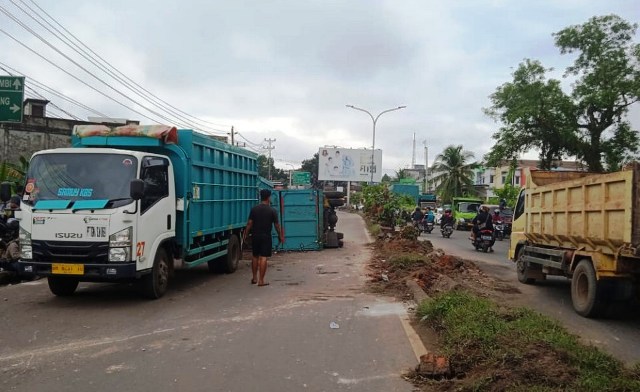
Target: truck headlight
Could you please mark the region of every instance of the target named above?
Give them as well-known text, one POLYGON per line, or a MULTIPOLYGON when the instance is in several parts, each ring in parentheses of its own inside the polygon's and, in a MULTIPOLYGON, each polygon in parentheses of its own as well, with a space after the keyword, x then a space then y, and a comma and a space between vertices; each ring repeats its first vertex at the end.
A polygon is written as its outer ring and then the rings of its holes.
POLYGON ((20 227, 19 232, 19 241, 21 253, 21 259, 27 260, 31 260, 33 257, 31 237, 31 233, 20 227))
POLYGON ((132 228, 131 226, 109 236, 109 262, 124 262, 131 261, 132 228))

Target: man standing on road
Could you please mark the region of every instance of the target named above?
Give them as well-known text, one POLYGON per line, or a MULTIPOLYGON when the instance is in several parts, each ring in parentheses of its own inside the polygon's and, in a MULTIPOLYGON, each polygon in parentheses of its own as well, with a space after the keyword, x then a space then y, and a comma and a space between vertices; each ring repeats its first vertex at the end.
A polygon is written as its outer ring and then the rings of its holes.
POLYGON ((260 191, 261 202, 252 208, 246 227, 243 233, 243 243, 245 242, 247 234, 251 229, 252 233, 252 278, 251 283, 260 286, 265 286, 270 284, 264 280, 267 268, 267 258, 271 256, 272 248, 271 229, 274 225, 279 238, 280 243, 284 243, 284 236, 275 210, 270 205, 270 201, 271 191, 264 189, 260 191))

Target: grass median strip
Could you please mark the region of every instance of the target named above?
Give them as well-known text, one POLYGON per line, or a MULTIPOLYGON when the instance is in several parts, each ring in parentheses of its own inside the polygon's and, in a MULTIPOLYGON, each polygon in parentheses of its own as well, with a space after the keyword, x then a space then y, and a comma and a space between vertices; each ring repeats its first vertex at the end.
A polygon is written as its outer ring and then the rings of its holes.
POLYGON ((529 309, 503 307, 487 299, 465 291, 454 290, 440 294, 433 299, 424 301, 419 305, 417 316, 437 332, 441 337, 443 353, 450 357, 454 380, 444 381, 423 380, 430 387, 447 387, 446 384, 453 383, 461 390, 498 390, 547 391, 564 390, 587 391, 640 391, 640 365, 629 371, 617 360, 594 347, 581 344, 576 336, 570 334, 556 322, 529 309))

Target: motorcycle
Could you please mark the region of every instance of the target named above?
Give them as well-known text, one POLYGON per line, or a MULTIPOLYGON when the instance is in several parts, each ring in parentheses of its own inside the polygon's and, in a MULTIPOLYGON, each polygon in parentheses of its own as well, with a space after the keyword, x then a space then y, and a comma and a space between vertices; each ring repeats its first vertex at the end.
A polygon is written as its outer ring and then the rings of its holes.
POLYGON ((497 240, 502 241, 505 237, 505 226, 503 222, 501 221, 496 221, 493 226, 494 226, 494 233, 497 240))
POLYGON ((441 229, 441 233, 444 239, 445 238, 450 238, 453 232, 453 226, 450 224, 446 224, 448 225, 444 225, 441 229))
POLYGON ((434 227, 434 222, 423 222, 424 230, 426 232, 430 234, 432 231, 434 227))
POLYGON ((474 240, 472 240, 472 244, 477 251, 481 249, 485 253, 489 251, 493 252, 492 248, 495 242, 495 238, 494 231, 489 229, 482 229, 478 234, 474 240))

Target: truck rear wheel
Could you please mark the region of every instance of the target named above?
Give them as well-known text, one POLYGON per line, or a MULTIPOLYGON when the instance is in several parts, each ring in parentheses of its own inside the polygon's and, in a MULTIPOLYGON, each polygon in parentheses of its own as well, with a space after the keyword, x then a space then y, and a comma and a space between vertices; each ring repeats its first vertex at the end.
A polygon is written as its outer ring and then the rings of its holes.
POLYGON ((517 277, 519 282, 526 284, 532 284, 535 282, 534 278, 529 277, 529 273, 531 268, 529 262, 523 260, 524 256, 524 245, 518 251, 516 262, 517 277))
POLYGON ((571 285, 571 293, 573 306, 576 312, 582 316, 593 318, 601 316, 606 309, 607 303, 603 298, 604 284, 598 281, 596 275, 595 270, 591 261, 587 259, 583 259, 578 264, 573 273, 571 285))
POLYGON ((166 252, 163 248, 159 248, 155 257, 151 273, 143 276, 139 283, 141 294, 145 297, 151 299, 157 299, 163 296, 166 292, 168 287, 170 268, 169 258, 166 252))
POLYGON ((73 294, 77 288, 79 281, 77 278, 64 277, 58 276, 48 276, 48 285, 50 290, 54 295, 59 296, 69 296, 73 294))
POLYGON ((227 254, 224 260, 223 265, 223 272, 229 274, 235 272, 237 269, 241 255, 240 243, 236 235, 232 235, 229 240, 227 250, 227 254))

